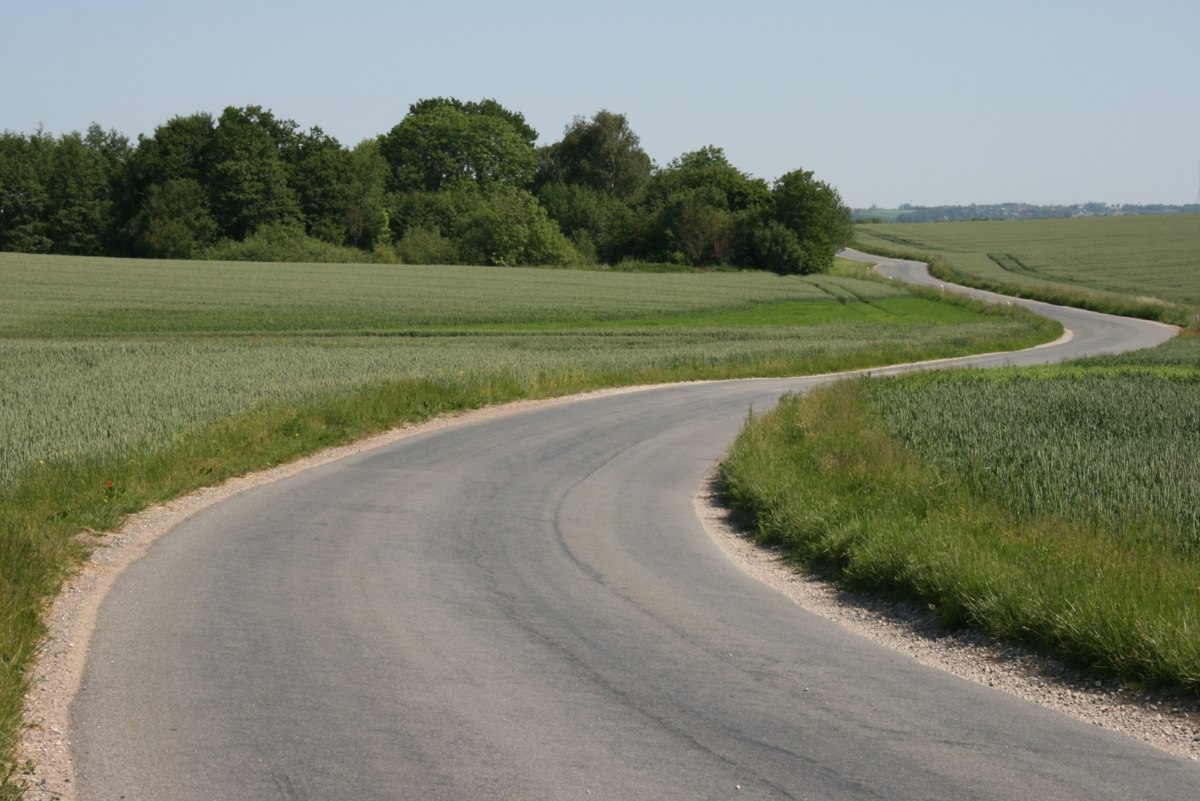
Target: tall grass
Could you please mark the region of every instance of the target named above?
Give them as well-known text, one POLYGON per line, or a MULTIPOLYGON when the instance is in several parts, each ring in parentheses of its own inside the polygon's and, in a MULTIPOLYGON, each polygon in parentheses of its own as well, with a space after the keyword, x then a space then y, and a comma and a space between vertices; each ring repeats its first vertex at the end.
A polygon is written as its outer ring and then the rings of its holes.
POLYGON ((883 380, 843 382, 804 398, 793 398, 748 425, 724 466, 730 499, 754 514, 758 538, 785 546, 799 561, 829 568, 850 583, 929 601, 949 625, 972 625, 1001 638, 1040 645, 1073 662, 1130 680, 1173 685, 1200 694, 1200 463, 1200 370, 1195 337, 1140 360, 1134 355, 1087 361, 1059 368, 930 374, 883 380))
POLYGON ((880 381, 869 389, 871 410, 883 420, 885 430, 903 445, 951 471, 974 492, 996 494, 1010 511, 1025 519, 1049 516, 1106 529, 1172 539, 1200 556, 1200 475, 1195 462, 1200 449, 1200 373, 1182 373, 1094 369, 1071 371, 1004 371, 930 375, 905 381, 880 381))

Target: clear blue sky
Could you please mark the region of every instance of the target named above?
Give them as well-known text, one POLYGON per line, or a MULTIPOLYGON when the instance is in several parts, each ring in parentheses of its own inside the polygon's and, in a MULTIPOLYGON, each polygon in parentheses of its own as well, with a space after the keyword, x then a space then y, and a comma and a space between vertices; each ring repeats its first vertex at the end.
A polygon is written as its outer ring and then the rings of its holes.
POLYGON ((491 97, 526 116, 545 144, 557 140, 572 117, 605 109, 625 113, 647 152, 660 165, 686 151, 714 143, 741 169, 768 180, 801 166, 837 187, 851 206, 1018 201, 1194 203, 1200 183, 1200 3, 1196 0, 1011 0, 983 3, 972 0, 629 1, 423 2, 212 0, 2 0, 3 44, 0 50, 0 128, 27 133, 41 125, 53 134, 85 129, 93 121, 135 138, 176 115, 257 103, 306 127, 316 124, 348 146, 391 129, 415 100, 430 96, 491 97))

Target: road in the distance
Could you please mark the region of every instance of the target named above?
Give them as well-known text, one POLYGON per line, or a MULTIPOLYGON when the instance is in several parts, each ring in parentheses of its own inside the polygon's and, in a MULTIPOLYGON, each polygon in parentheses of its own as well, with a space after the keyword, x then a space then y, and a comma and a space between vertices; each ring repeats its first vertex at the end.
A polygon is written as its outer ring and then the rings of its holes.
MULTIPOLYGON (((785 391, 806 389, 823 378, 690 384, 584 400, 430 432, 245 493, 184 522, 122 576, 102 608, 71 730, 82 801, 297 799, 521 799, 954 799, 1188 799, 1200 795, 1200 769, 1194 764, 915 663, 806 612, 729 563, 697 522, 692 500, 703 477, 734 437, 751 406, 765 410, 785 391)), ((997 357, 1011 364, 1051 360, 1163 334, 1157 327, 1069 311, 1057 313, 1077 335, 1066 345, 997 357)))

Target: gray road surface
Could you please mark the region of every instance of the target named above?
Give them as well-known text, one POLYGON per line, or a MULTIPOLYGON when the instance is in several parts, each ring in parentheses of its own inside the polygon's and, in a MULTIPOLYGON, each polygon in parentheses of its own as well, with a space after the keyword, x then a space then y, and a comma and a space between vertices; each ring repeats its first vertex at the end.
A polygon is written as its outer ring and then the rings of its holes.
MULTIPOLYGON (((692 500, 704 475, 734 437, 750 406, 766 409, 785 391, 806 389, 822 378, 692 384, 581 401, 431 432, 242 494, 181 524, 124 574, 103 605, 82 689, 73 706, 73 737, 83 801, 294 799, 521 799, 953 799, 1188 799, 1200 798, 1200 768, 1132 741, 923 666, 805 612, 727 561, 696 520, 692 500)), ((983 363, 1029 363, 1154 342, 1166 329, 1075 311, 1053 311, 1077 336, 1065 346, 974 360, 983 363)))

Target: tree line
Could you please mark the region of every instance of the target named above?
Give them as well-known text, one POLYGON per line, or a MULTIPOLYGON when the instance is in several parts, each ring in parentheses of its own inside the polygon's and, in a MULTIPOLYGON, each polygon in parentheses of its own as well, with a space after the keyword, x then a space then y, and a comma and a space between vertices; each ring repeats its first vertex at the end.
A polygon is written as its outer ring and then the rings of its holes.
POLYGON ((629 260, 695 265, 738 265, 794 274, 827 270, 837 250, 853 239, 853 217, 836 190, 804 170, 794 170, 769 183, 733 167, 720 147, 708 146, 656 167, 622 114, 601 110, 590 118, 575 117, 558 142, 538 148, 538 134, 521 115, 490 99, 466 102, 449 97, 419 100, 389 132, 347 148, 316 126, 307 130, 258 106, 228 107, 218 118, 204 112, 175 117, 136 141, 94 124, 84 134, 0 133, 0 251, 169 258, 373 260, 413 263, 535 264, 618 263, 629 260))

